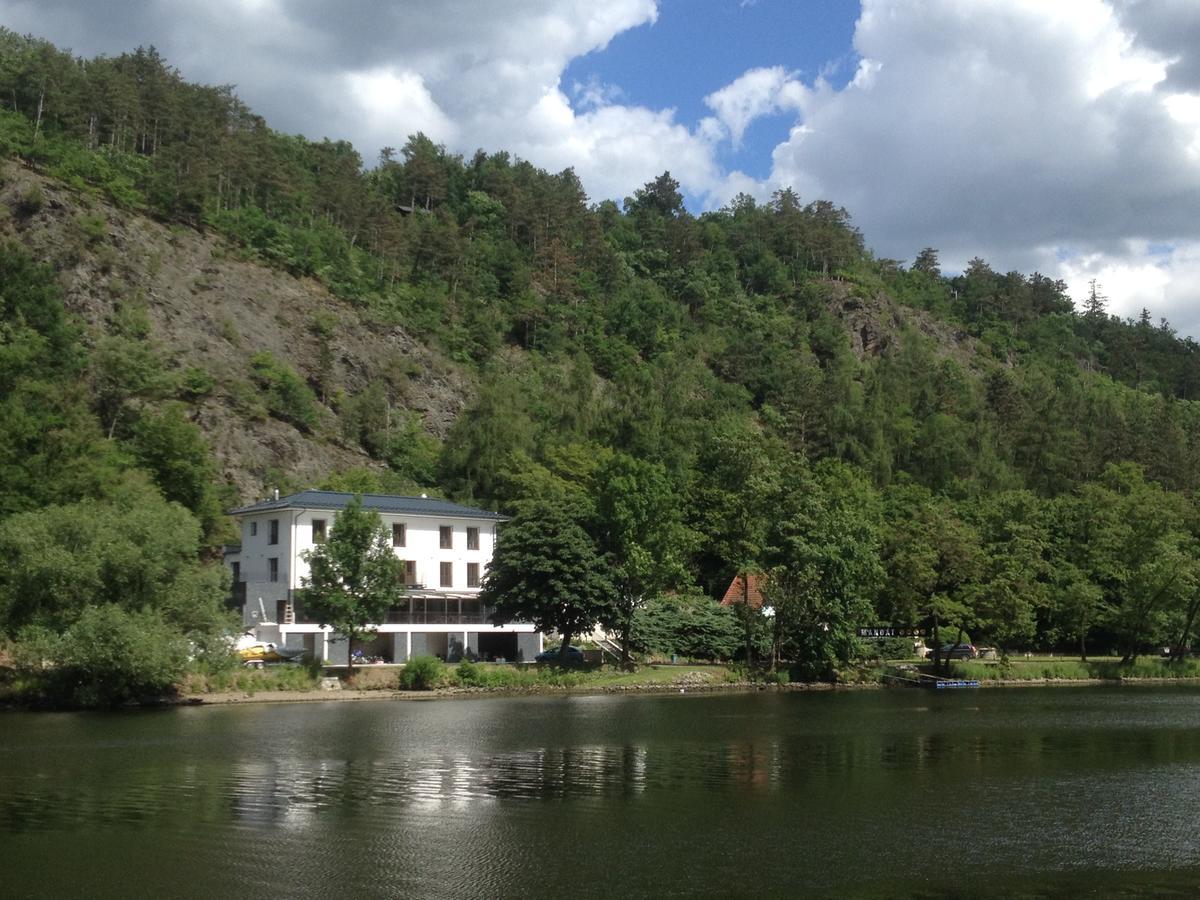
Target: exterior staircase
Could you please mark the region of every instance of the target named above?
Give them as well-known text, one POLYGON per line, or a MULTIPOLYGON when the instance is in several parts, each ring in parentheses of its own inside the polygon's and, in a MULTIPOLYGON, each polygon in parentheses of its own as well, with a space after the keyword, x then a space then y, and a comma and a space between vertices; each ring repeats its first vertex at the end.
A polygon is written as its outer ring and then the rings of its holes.
POLYGON ((620 645, 606 636, 596 638, 596 642, 606 656, 611 657, 613 661, 619 662, 621 659, 621 650, 620 645))

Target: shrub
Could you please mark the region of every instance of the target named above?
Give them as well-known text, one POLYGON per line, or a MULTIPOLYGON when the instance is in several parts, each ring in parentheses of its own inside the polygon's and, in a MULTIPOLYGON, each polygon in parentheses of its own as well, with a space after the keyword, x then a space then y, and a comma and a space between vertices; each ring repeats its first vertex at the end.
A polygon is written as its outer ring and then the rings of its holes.
POLYGON ((489 680, 483 667, 469 660, 463 660, 456 668, 454 676, 460 685, 471 687, 480 687, 487 686, 489 680))
POLYGON ((272 416, 291 423, 306 431, 311 431, 318 419, 315 395, 295 371, 267 351, 254 353, 250 360, 255 378, 265 395, 266 406, 272 416))
POLYGON ((21 192, 16 204, 16 209, 19 215, 26 217, 32 216, 42 209, 45 204, 45 198, 40 185, 33 184, 21 192))
POLYGON ((440 660, 431 656, 417 656, 409 660, 401 671, 399 677, 399 686, 405 690, 431 690, 440 685, 445 677, 445 666, 440 660))
POLYGON ((158 613, 147 610, 129 612, 113 604, 87 607, 75 623, 60 636, 51 639, 44 633, 26 635, 29 645, 37 648, 41 661, 34 672, 31 659, 22 660, 26 668, 39 677, 43 695, 52 702, 87 707, 111 706, 173 694, 187 667, 188 645, 181 633, 167 624, 158 613))
POLYGON ((180 381, 180 394, 187 399, 197 400, 211 394, 215 386, 215 380, 212 375, 203 369, 193 366, 186 369, 180 381))
POLYGON ((75 220, 76 225, 87 244, 93 246, 98 244, 106 239, 109 225, 103 215, 97 214, 93 215, 84 213, 77 216, 75 220))

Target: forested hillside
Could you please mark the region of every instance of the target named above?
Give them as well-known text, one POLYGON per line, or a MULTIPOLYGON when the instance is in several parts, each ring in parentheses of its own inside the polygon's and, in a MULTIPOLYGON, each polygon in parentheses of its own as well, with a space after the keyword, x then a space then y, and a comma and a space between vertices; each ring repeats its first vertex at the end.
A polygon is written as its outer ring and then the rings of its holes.
MULTIPOLYGON (((509 512, 535 500, 560 506, 586 528, 634 598, 627 616, 659 595, 719 594, 736 571, 771 571, 782 654, 823 671, 853 655, 855 625, 939 618, 1001 648, 1102 646, 1130 656, 1156 642, 1189 643, 1197 605, 1200 465, 1200 347, 1146 313, 1133 322, 1108 315, 1100 285, 1077 311, 1060 283, 1038 274, 999 273, 977 258, 962 275, 942 275, 935 250, 915 245, 913 262, 875 258, 844 208, 782 189, 763 204, 743 195, 718 211, 693 215, 667 172, 620 203, 590 201, 572 170, 550 174, 500 151, 457 157, 418 133, 367 162, 347 143, 276 134, 225 88, 189 84, 152 50, 83 61, 39 41, 0 31, 0 153, 4 154, 0 257, 0 552, 18 562, 0 574, 0 627, 12 636, 30 625, 65 628, 88 602, 127 603, 99 539, 83 542, 97 558, 95 581, 69 587, 79 603, 64 609, 46 585, 54 548, 79 552, 58 522, 103 516, 190 516, 195 530, 176 551, 203 578, 216 579, 204 561, 230 531, 220 508, 278 486, 431 491, 509 512)), ((186 620, 173 583, 138 602, 188 632, 211 623, 186 620)))

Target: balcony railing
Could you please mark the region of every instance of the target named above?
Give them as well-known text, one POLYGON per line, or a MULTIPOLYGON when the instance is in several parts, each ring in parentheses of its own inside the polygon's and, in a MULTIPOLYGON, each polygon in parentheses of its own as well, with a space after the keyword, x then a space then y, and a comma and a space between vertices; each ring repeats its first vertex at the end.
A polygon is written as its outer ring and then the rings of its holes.
POLYGON ((491 617, 492 609, 487 611, 464 613, 435 611, 423 611, 389 610, 385 624, 491 624, 491 617))

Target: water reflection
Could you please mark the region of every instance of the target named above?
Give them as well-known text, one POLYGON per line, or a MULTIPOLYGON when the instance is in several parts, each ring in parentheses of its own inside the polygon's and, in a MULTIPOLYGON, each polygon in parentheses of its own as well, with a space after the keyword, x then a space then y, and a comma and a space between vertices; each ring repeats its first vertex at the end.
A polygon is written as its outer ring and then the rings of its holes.
MULTIPOLYGON (((519 895, 542 877, 547 857, 564 861, 585 883, 571 886, 577 896, 605 896, 605 861, 620 860, 636 894, 701 896, 752 884, 758 892, 900 891, 938 896, 945 873, 969 870, 1035 880, 1066 872, 1103 873, 1104 885, 1200 866, 1200 841, 1191 825, 1200 790, 1200 691, 985 692, 967 701, 896 693, 868 695, 491 700, 438 704, 350 704, 177 711, 161 715, 5 717, 0 735, 0 862, 19 884, 34 884, 34 868, 72 888, 73 870, 56 851, 67 835, 75 847, 102 848, 111 840, 136 857, 142 878, 168 886, 176 873, 166 861, 186 855, 200 886, 216 892, 285 876, 299 895, 352 887, 366 895, 519 895)), ((106 856, 91 854, 91 865, 114 865, 106 856)))

